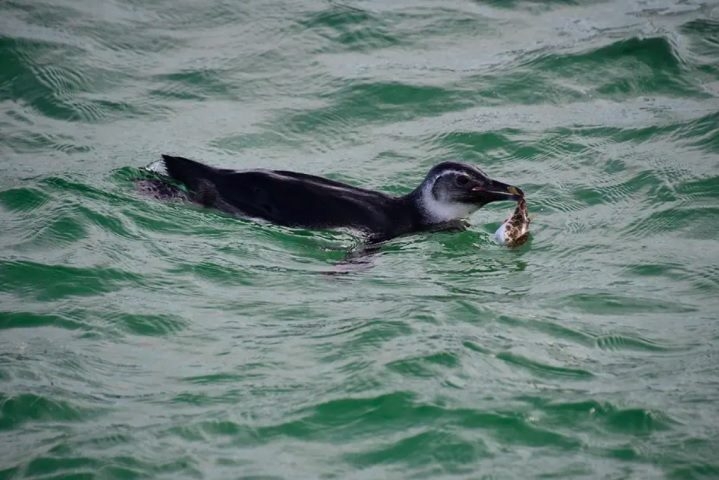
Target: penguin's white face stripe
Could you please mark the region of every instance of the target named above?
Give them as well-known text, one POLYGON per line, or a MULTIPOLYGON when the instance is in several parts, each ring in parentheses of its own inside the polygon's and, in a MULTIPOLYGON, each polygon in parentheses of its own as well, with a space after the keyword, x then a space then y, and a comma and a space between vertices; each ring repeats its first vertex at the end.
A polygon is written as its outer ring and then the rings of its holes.
POLYGON ((421 207, 428 220, 432 222, 443 222, 462 219, 467 217, 478 208, 476 205, 465 203, 446 200, 441 200, 435 197, 432 191, 434 184, 442 177, 449 175, 470 175, 466 172, 458 170, 445 170, 433 177, 431 181, 427 183, 421 191, 420 201, 421 207))
POLYGON ((456 202, 450 202, 437 200, 431 193, 425 191, 421 197, 421 206, 429 221, 436 223, 462 219, 467 217, 479 207, 475 205, 456 202))
POLYGON ((433 181, 432 183, 436 182, 439 178, 449 175, 453 174, 456 175, 462 175, 469 176, 471 175, 467 172, 459 170, 444 170, 433 177, 433 181))
POLYGON ((476 180, 476 176, 479 171, 482 176, 487 176, 484 173, 478 170, 478 172, 469 172, 468 171, 452 169, 447 169, 449 170, 444 170, 435 175, 432 179, 431 184, 433 185, 440 179, 446 176, 454 175, 455 176, 464 176, 476 180))

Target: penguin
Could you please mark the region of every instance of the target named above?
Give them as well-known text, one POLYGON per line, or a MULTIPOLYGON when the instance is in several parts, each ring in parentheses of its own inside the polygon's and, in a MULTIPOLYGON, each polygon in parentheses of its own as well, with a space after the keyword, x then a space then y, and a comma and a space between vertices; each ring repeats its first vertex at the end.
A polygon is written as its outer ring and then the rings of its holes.
POLYGON ((157 179, 144 182, 143 190, 153 192, 158 196, 182 198, 244 218, 255 218, 286 226, 313 229, 347 228, 363 233, 371 243, 384 241, 402 235, 425 231, 464 230, 468 225, 465 219, 476 210, 491 202, 507 200, 519 200, 524 194, 519 188, 490 178, 476 166, 460 162, 446 161, 433 166, 417 188, 402 196, 394 196, 307 174, 281 170, 241 170, 221 169, 179 156, 162 155, 162 159, 149 165, 146 169, 158 175, 157 179), (172 182, 184 186, 184 191, 172 186, 172 182))

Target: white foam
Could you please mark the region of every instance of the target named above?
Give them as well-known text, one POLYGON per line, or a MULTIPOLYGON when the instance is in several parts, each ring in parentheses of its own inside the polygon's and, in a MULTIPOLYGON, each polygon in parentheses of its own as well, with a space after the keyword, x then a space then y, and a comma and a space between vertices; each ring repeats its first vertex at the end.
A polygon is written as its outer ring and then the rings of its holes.
POLYGON ((168 174, 164 159, 160 159, 150 164, 145 167, 146 170, 151 172, 166 176, 169 175, 168 174))

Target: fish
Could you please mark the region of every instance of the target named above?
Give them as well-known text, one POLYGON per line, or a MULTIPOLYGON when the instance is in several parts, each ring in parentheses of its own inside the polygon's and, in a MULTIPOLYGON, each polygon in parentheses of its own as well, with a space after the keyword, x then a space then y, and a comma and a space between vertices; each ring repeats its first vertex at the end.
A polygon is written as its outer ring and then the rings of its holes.
POLYGON ((527 204, 525 198, 521 197, 517 202, 516 208, 512 214, 497 230, 494 235, 495 241, 501 245, 511 247, 517 247, 525 243, 529 238, 529 229, 530 219, 528 213, 527 204))

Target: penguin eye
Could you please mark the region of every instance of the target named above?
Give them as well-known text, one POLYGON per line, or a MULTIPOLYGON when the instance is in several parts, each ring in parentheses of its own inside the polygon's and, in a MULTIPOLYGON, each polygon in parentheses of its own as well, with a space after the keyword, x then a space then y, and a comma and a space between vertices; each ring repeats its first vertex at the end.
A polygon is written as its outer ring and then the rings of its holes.
POLYGON ((457 177, 456 177, 455 181, 457 185, 462 186, 464 186, 468 184, 469 182, 469 177, 465 175, 461 175, 457 177))

